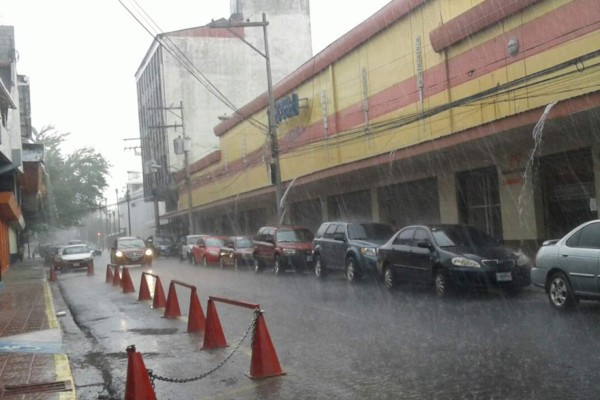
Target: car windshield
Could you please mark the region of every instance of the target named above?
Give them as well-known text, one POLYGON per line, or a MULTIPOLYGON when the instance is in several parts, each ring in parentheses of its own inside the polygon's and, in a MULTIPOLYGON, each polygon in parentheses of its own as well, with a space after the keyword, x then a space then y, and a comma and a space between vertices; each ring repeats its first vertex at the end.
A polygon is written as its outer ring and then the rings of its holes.
POLYGON ((384 224, 370 223, 353 223, 348 225, 348 233, 349 239, 356 240, 384 240, 389 239, 393 232, 389 226, 384 224))
POLYGON ((118 247, 121 248, 136 248, 145 247, 145 244, 143 240, 139 239, 133 239, 129 240, 120 240, 119 243, 118 247))
POLYGON ((72 254, 89 253, 90 249, 85 245, 81 245, 83 246, 66 247, 63 252, 63 254, 72 254))
POLYGON ((250 239, 246 238, 242 238, 244 239, 238 239, 236 242, 236 247, 239 248, 248 248, 253 247, 253 243, 250 239))
POLYGON ((282 242, 308 242, 313 240, 313 235, 311 231, 307 229, 283 229, 277 231, 276 237, 277 241, 282 242))
POLYGON ((484 232, 474 228, 470 227, 455 226, 453 227, 436 228, 432 229, 432 233, 437 244, 441 247, 473 247, 477 248, 482 247, 491 247, 500 245, 498 241, 484 232))
POLYGON ((223 241, 221 239, 217 238, 209 238, 207 239, 206 240, 206 246, 217 247, 219 247, 223 245, 223 241))

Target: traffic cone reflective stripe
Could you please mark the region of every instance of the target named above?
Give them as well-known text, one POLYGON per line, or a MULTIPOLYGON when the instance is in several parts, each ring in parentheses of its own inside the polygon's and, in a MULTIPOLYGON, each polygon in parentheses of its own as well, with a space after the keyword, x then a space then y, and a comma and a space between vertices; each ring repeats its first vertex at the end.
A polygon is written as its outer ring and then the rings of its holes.
POLYGON ((152 308, 162 308, 166 307, 166 301, 164 291, 161 283, 160 278, 157 277, 156 280, 154 296, 152 308))
POLYGON ((251 366, 250 369, 249 377, 253 379, 265 378, 275 376, 283 375, 284 373, 281 369, 279 362, 264 319, 262 311, 259 310, 260 314, 256 320, 254 336, 252 346, 251 366))
POLYGON ((171 282, 170 286, 166 304, 164 316, 166 318, 175 318, 180 316, 181 314, 176 292, 175 285, 171 282))
POLYGON ((123 277, 122 281, 123 293, 130 293, 135 292, 135 288, 134 288, 132 280, 127 267, 123 267, 123 277))
POLYGON ((203 346, 202 349, 211 349, 225 347, 227 346, 227 344, 219 318, 213 300, 209 298, 208 302, 205 329, 203 346))
POLYGON ((138 300, 139 301, 151 300, 151 296, 148 285, 147 281, 147 277, 146 274, 142 273, 139 293, 138 300))
POLYGON ((136 351, 135 346, 129 346, 127 349, 128 361, 126 382, 125 395, 125 400, 156 400, 157 398, 153 388, 146 368, 140 353, 136 351))
POLYGON ((191 291, 189 312, 188 321, 188 325, 187 332, 200 332, 205 330, 205 318, 197 293, 195 289, 191 291))
POLYGON ((114 278, 113 277, 112 269, 111 268, 110 264, 107 264, 106 278, 105 282, 108 283, 112 283, 114 278))

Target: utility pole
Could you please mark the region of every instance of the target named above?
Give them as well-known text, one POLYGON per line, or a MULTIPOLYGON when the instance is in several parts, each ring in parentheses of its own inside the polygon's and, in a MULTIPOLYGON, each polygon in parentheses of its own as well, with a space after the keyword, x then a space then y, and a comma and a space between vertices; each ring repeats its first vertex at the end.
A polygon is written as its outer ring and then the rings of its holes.
MULTIPOLYGON (((148 128, 182 128, 182 133, 180 146, 175 145, 175 153, 179 155, 178 148, 183 151, 184 157, 185 185, 187 192, 187 201, 188 205, 187 210, 187 220, 189 233, 192 234, 194 231, 192 210, 193 208, 192 199, 191 180, 189 168, 189 153, 191 150, 190 139, 186 134, 185 130, 184 113, 183 101, 180 101, 179 107, 166 107, 148 108, 151 110, 179 110, 180 114, 181 124, 177 124, 157 126, 153 126, 148 128)), ((158 215, 156 210, 156 215, 158 215)), ((176 141, 180 138, 176 139, 176 141)))
POLYGON ((131 236, 131 227, 130 208, 130 202, 131 198, 130 197, 129 188, 127 188, 126 194, 125 196, 127 204, 127 208, 128 226, 128 236, 131 236))
POLYGON ((276 208, 278 221, 282 223, 282 216, 283 212, 281 203, 282 195, 280 163, 276 118, 275 113, 275 104, 273 91, 271 67, 268 40, 267 27, 269 23, 266 18, 266 13, 262 13, 262 22, 231 22, 213 21, 207 25, 211 28, 224 28, 229 30, 241 40, 255 51, 265 58, 266 62, 268 97, 268 135, 270 143, 271 153, 272 160, 270 164, 272 180, 275 186, 276 208), (265 48, 264 53, 248 42, 245 39, 229 29, 235 27, 262 27, 263 31, 265 48))
POLYGON ((120 220, 120 208, 119 199, 118 188, 115 188, 116 197, 117 213, 117 231, 119 237, 121 233, 120 220))

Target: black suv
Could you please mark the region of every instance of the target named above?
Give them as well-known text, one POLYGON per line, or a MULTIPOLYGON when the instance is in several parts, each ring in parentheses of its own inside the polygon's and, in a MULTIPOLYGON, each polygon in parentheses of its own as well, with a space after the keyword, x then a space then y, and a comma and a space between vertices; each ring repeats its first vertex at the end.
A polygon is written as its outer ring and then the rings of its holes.
POLYGON ((260 272, 266 267, 272 267, 277 276, 288 269, 292 268, 297 271, 308 270, 312 267, 312 242, 314 235, 308 228, 300 226, 288 225, 277 225, 275 226, 265 226, 260 228, 254 238, 254 249, 253 256, 255 264, 255 272, 260 272))
POLYGON ((377 261, 377 248, 391 237, 393 233, 389 225, 375 222, 351 222, 333 221, 322 223, 317 232, 313 241, 313 254, 315 275, 319 278, 324 277, 328 271, 335 270, 345 271, 347 280, 351 282, 367 274, 375 275, 377 271, 376 267, 377 261))

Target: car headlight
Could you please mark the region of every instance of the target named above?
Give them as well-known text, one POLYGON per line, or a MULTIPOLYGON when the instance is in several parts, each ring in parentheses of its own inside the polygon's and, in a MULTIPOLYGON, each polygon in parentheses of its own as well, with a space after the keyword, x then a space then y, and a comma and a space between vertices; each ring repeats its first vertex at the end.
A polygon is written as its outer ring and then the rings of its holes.
POLYGON ((460 267, 480 268, 481 266, 479 263, 473 260, 467 258, 461 257, 455 257, 451 259, 452 265, 460 267))
POLYGON ((375 257, 377 256, 377 252, 376 248, 368 247, 364 247, 359 249, 361 254, 366 256, 375 257))
POLYGON ((124 253, 120 250, 117 250, 115 254, 116 257, 123 257, 124 253))
POLYGON ((531 264, 529 257, 522 253, 517 253, 518 257, 516 262, 519 267, 525 267, 531 264))
POLYGON ((145 254, 147 256, 152 256, 153 253, 151 249, 146 249, 145 254))
POLYGON ((296 249, 283 249, 283 254, 288 255, 292 255, 296 254, 296 249))

